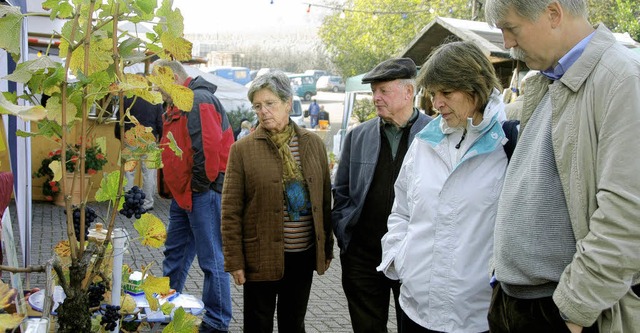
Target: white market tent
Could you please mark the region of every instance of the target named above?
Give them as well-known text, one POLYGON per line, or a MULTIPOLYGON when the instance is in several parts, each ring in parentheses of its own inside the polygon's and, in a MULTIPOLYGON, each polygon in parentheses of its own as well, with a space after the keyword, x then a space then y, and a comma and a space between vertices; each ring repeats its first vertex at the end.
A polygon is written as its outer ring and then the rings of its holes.
POLYGON ((221 102, 226 112, 233 112, 239 109, 250 110, 251 106, 247 96, 248 88, 235 82, 210 73, 205 72, 195 67, 186 65, 184 67, 189 76, 194 77, 201 76, 201 77, 217 86, 217 89, 215 95, 221 102))

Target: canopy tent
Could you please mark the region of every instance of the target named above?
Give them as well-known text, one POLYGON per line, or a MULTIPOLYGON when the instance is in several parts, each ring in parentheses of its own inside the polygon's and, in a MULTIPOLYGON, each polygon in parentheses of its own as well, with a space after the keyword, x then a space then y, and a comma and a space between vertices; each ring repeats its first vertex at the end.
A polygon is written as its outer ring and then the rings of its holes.
POLYGON ((188 75, 194 78, 201 75, 201 77, 217 86, 217 89, 215 95, 221 102, 227 112, 233 112, 240 109, 245 110, 251 110, 251 105, 247 97, 248 88, 233 81, 203 71, 195 67, 186 65, 184 67, 188 75))

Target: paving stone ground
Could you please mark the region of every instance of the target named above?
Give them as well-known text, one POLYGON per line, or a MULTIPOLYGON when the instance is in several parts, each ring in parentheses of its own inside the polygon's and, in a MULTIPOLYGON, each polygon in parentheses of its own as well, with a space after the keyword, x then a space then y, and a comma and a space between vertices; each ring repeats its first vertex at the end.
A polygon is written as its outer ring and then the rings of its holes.
MULTIPOLYGON (((334 250, 336 259, 332 261, 330 269, 322 276, 315 275, 312 287, 306 318, 306 332, 352 332, 346 299, 341 286, 341 269, 337 245, 334 250)), ((33 202, 33 208, 31 264, 41 264, 50 258, 54 244, 65 237, 63 209, 48 202, 33 202)), ((123 261, 131 267, 139 269, 143 265, 152 264, 151 271, 155 276, 161 276, 161 266, 163 258, 162 249, 152 249, 141 245, 135 239, 138 235, 131 221, 119 215, 116 220, 116 226, 127 230, 131 240, 128 244, 127 251, 123 261)), ((243 319, 242 310, 242 289, 235 286, 232 281, 231 290, 233 306, 233 317, 230 327, 230 332, 242 332, 243 319)), ((197 257, 189 273, 184 292, 200 297, 202 289, 203 275, 197 264, 197 257)), ((169 208, 170 200, 156 198, 153 213, 167 225, 169 220, 169 208)), ((45 279, 43 274, 30 274, 29 282, 32 288, 44 286, 45 279)), ((19 242, 15 205, 10 205, 15 239, 19 242)), ((105 216, 107 209, 106 204, 91 203, 90 206, 96 210, 99 216, 105 216)), ((394 321, 388 324, 389 332, 398 332, 394 321)), ((390 318, 395 318, 393 304, 390 304, 390 318)), ((6 272, 2 279, 7 280, 6 272)))

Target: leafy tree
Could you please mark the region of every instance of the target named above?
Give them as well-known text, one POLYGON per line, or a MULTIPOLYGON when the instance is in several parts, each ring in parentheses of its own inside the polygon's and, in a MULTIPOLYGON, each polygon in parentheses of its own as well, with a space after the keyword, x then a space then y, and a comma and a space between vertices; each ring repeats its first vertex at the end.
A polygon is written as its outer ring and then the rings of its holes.
POLYGON ((437 1, 407 0, 399 1, 395 0, 347 0, 341 7, 346 9, 344 13, 344 18, 341 18, 343 12, 337 11, 325 17, 322 25, 319 30, 319 36, 323 42, 329 56, 342 75, 346 77, 355 75, 368 71, 381 61, 398 55, 419 32, 429 22, 437 16, 444 16, 471 19, 472 1, 464 0, 437 1))
MULTIPOLYGON (((381 61, 396 56, 416 37, 423 27, 437 16, 483 20, 484 14, 483 1, 463 0, 425 1, 421 0, 346 0, 344 4, 336 3, 335 8, 345 8, 344 12, 338 10, 325 17, 318 33, 330 58, 341 74, 346 77, 356 75, 368 71, 381 61)), ((640 40, 640 8, 637 4, 637 0, 588 0, 590 11, 590 19, 592 23, 602 22, 616 32, 629 32, 634 40, 640 40)))
POLYGON ((640 41, 640 6, 638 6, 637 0, 616 0, 617 9, 614 15, 616 23, 611 26, 614 31, 619 32, 628 32, 635 41, 640 41))

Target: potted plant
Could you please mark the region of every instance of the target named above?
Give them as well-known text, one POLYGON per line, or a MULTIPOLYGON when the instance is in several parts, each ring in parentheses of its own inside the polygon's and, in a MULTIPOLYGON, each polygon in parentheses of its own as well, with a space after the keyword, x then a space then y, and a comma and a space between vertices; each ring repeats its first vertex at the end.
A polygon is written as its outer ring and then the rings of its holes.
MULTIPOLYGON (((39 169, 35 172, 34 177, 45 177, 42 190, 46 200, 53 201, 57 204, 63 206, 64 204, 64 198, 60 195, 61 191, 61 186, 60 181, 64 180, 67 181, 67 187, 73 188, 71 194, 79 194, 79 181, 73 184, 74 172, 79 168, 79 157, 81 144, 79 143, 72 146, 68 146, 66 150, 66 173, 62 179, 54 179, 55 174, 53 169, 61 169, 62 149, 56 149, 50 152, 42 161, 39 169)), ((97 145, 91 144, 86 147, 84 172, 89 176, 91 176, 102 170, 107 160, 101 148, 97 145)), ((81 200, 80 196, 76 195, 72 200, 72 204, 79 204, 81 200)), ((87 183, 90 177, 85 177, 87 183)))
MULTIPOLYGON (((65 61, 60 62, 46 52, 40 57, 19 63, 11 74, 3 78, 24 85, 24 95, 0 93, 0 112, 17 116, 32 123, 33 132, 18 131, 18 136, 43 136, 58 143, 42 173, 58 183, 49 183, 52 192, 57 188, 63 194, 65 210, 66 239, 59 241, 68 256, 66 264, 61 264, 60 255, 54 255, 50 264, 55 272, 57 284, 64 290, 65 300, 57 309, 57 332, 87 332, 106 331, 113 323, 96 322, 95 308, 90 306, 89 296, 92 283, 99 280, 110 288, 110 276, 105 270, 117 213, 123 205, 123 181, 125 165, 137 155, 159 156, 162 149, 170 149, 180 154, 174 140, 164 148, 143 138, 150 130, 138 124, 126 133, 138 144, 132 151, 120 143, 120 169, 103 175, 95 200, 109 203, 106 215, 98 217, 105 222, 107 232, 102 242, 88 241, 85 232, 95 215, 87 205, 88 187, 82 185, 89 172, 97 171, 104 166, 99 150, 88 140, 82 140, 76 145, 68 144, 94 135, 95 125, 112 121, 108 109, 111 104, 118 103, 120 111, 121 138, 125 136, 123 123, 129 114, 122 102, 125 97, 142 98, 154 104, 162 103, 162 97, 152 84, 169 93, 177 106, 184 110, 190 110, 193 102, 193 91, 174 83, 172 72, 160 69, 146 75, 125 74, 125 67, 150 61, 152 57, 188 61, 191 57, 191 43, 183 38, 183 19, 179 10, 172 8, 172 0, 162 0, 160 7, 156 1, 140 0, 45 0, 42 4, 44 9, 49 10, 51 19, 66 20, 61 29, 52 33, 59 38, 59 58, 65 61), (70 169, 79 182, 81 202, 77 205, 72 205, 69 186, 59 181, 70 169), (121 21, 134 23, 146 22, 154 26, 153 30, 140 35, 118 29, 121 21), (44 105, 37 104, 39 94, 50 96, 44 105), (31 104, 17 103, 18 99, 27 99, 31 104), (97 111, 89 119, 92 107, 97 111)), ((25 16, 16 6, 0 6, 0 26, 12 28, 3 30, 5 38, 0 39, 0 47, 15 59, 27 59, 19 54, 29 50, 20 47, 22 21, 25 16)), ((163 245, 166 234, 163 222, 148 212, 134 223, 143 245, 158 247, 163 245)), ((152 309, 158 308, 158 302, 152 293, 163 294, 169 291, 168 278, 149 275, 141 285, 152 309)), ((167 328, 192 326, 190 315, 179 315, 167 328)), ((2 267, 9 272, 45 272, 44 266, 23 267, 2 267)), ((4 325, 0 316, 0 326, 10 328, 16 325, 4 325)), ((122 290, 111 290, 118 294, 122 290)))

